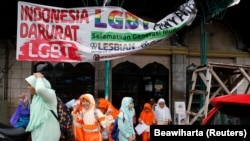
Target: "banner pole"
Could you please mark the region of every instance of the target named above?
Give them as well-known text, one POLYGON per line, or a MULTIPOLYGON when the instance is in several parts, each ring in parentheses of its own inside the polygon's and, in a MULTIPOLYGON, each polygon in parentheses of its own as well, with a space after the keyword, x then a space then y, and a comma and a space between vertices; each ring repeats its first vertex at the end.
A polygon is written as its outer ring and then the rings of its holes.
POLYGON ((105 62, 105 99, 109 100, 108 99, 109 91, 109 78, 110 70, 109 72, 110 68, 110 60, 106 61, 105 62))
MULTIPOLYGON (((110 68, 110 60, 106 60, 108 61, 105 61, 105 94, 104 95, 106 100, 108 100, 109 92, 109 82, 110 70, 109 72, 110 68)), ((105 7, 107 3, 111 1, 112 0, 108 1, 110 0, 104 0, 103 5, 103 7, 105 7)))

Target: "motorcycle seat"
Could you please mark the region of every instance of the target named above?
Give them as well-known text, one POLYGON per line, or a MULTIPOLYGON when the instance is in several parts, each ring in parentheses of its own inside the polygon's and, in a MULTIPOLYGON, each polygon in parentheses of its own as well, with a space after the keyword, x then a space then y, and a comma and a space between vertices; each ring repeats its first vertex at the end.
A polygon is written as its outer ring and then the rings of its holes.
POLYGON ((17 128, 0 128, 0 133, 1 133, 7 136, 21 136, 26 134, 30 134, 28 132, 27 133, 23 127, 19 127, 17 128))

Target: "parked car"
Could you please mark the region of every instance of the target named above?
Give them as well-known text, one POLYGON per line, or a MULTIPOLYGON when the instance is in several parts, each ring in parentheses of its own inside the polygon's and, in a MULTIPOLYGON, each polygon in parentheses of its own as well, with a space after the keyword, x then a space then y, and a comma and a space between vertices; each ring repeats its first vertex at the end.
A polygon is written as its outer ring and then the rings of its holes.
POLYGON ((226 94, 228 95, 218 96, 213 98, 210 102, 210 106, 214 106, 213 107, 208 113, 207 117, 203 119, 202 123, 200 124, 205 125, 249 125, 250 123, 250 94, 226 94))

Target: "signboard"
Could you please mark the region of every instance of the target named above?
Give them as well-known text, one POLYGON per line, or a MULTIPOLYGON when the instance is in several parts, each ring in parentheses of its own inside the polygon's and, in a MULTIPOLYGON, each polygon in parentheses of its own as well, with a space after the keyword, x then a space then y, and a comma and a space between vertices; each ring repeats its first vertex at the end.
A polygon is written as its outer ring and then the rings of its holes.
POLYGON ((169 37, 185 26, 190 25, 196 16, 197 12, 194 1, 190 0, 188 2, 181 5, 176 12, 169 14, 157 23, 153 23, 142 19, 120 7, 113 7, 111 6, 103 7, 61 8, 19 1, 18 1, 17 46, 16 59, 20 61, 44 61, 67 62, 86 62, 110 60, 130 55, 140 50, 145 49, 159 42, 164 39, 169 37))
POLYGON ((184 125, 186 122, 186 109, 185 102, 183 101, 175 101, 175 110, 174 117, 175 121, 174 119, 174 124, 179 125, 184 125))

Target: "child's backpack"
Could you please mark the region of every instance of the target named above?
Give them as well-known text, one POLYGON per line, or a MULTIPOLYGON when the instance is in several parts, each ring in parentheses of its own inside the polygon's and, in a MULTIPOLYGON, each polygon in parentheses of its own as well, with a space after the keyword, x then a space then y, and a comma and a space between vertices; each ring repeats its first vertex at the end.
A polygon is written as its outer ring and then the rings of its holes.
POLYGON ((73 120, 71 115, 71 111, 59 97, 57 97, 57 112, 58 118, 52 110, 51 111, 53 114, 57 119, 59 121, 61 133, 62 133, 61 138, 66 138, 67 134, 70 134, 72 127, 72 122, 73 120))
MULTIPOLYGON (((119 133, 118 122, 118 117, 117 117, 114 122, 114 123, 111 134, 112 139, 116 141, 119 141, 118 137, 119 133)), ((123 115, 123 123, 125 119, 123 115)))

